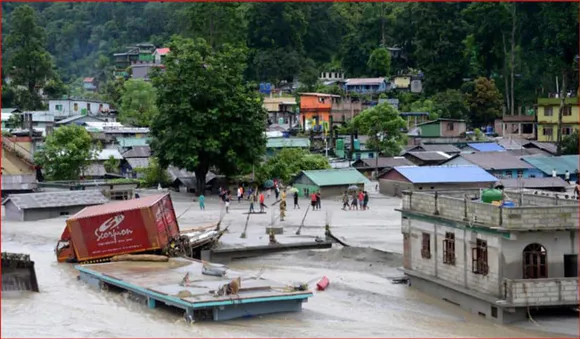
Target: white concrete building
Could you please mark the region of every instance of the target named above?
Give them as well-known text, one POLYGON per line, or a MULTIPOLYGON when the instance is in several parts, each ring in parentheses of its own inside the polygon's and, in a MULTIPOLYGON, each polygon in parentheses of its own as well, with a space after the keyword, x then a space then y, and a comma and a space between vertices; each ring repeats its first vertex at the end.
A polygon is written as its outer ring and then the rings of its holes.
POLYGON ((578 201, 506 191, 506 195, 514 199, 515 207, 501 207, 479 201, 479 190, 440 193, 422 192, 403 192, 402 231, 404 238, 404 270, 413 287, 498 323, 508 323, 525 319, 530 309, 553 307, 578 307, 578 201))
POLYGON ((95 100, 79 99, 55 99, 53 100, 49 100, 49 111, 55 118, 55 120, 59 120, 78 115, 84 115, 95 116, 109 113, 111 109, 109 104, 107 103, 95 100))

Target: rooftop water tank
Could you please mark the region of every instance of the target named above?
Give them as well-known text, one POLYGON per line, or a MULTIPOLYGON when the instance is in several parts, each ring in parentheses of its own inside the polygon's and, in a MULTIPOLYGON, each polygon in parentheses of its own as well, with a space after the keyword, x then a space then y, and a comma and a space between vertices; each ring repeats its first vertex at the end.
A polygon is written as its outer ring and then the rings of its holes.
POLYGON ((501 201, 503 197, 503 194, 501 190, 493 189, 485 189, 487 190, 483 190, 481 197, 482 202, 487 203, 491 203, 494 201, 501 201))

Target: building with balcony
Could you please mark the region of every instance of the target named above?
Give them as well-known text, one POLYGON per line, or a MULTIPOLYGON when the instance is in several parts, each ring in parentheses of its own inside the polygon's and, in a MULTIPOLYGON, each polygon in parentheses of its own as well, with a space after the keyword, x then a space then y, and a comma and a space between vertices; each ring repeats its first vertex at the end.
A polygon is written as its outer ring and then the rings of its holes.
POLYGON ((500 197, 485 195, 491 203, 482 202, 482 190, 463 190, 459 191, 431 192, 404 191, 401 211, 404 248, 403 269, 414 288, 498 323, 507 323, 523 320, 534 310, 551 307, 578 307, 578 202, 574 199, 560 199, 539 195, 525 194, 520 191, 506 191, 499 193, 500 197))
MULTIPOLYGON (((557 133, 559 112, 561 99, 557 98, 539 98, 537 105, 537 126, 538 131, 537 136, 537 140, 541 142, 553 142, 557 141, 557 133)), ((579 120, 578 97, 566 98, 565 103, 562 120, 562 137, 572 134, 576 130, 577 132, 579 125, 579 120)))
POLYGON ((354 99, 350 97, 332 97, 331 114, 334 122, 344 122, 353 118, 363 111, 363 105, 361 101, 354 99))
POLYGON ((383 93, 387 91, 391 88, 391 83, 386 79, 381 77, 379 78, 358 78, 348 79, 344 85, 344 89, 346 92, 353 93, 353 92, 362 95, 366 95, 364 94, 373 95, 383 93))
POLYGON ((340 98, 340 96, 336 95, 321 93, 302 93, 300 96, 300 124, 302 129, 307 131, 311 130, 316 131, 325 131, 329 130, 332 105, 333 98, 340 98))
POLYGON ((504 113, 502 119, 497 122, 495 128, 499 133, 497 134, 507 138, 530 139, 536 139, 536 112, 534 109, 530 109, 523 113, 512 115, 508 113, 504 113))
POLYGON ((269 121, 273 124, 286 125, 287 127, 291 127, 295 126, 298 122, 298 116, 297 112, 298 106, 295 97, 270 96, 264 98, 263 106, 268 112, 269 121))

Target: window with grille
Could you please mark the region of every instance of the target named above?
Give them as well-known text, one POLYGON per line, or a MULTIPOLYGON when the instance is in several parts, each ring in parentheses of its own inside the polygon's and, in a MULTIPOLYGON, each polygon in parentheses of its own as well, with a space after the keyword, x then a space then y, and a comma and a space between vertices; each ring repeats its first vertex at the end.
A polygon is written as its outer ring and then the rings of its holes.
POLYGON ((524 248, 523 255, 523 279, 533 279, 548 278, 547 269, 547 252, 545 248, 540 244, 535 243, 529 245, 524 248))
POLYGON ((563 107, 563 116, 571 116, 572 114, 571 106, 570 106, 567 105, 563 107))
POLYGON ((430 243, 430 234, 426 233, 423 233, 422 236, 422 245, 421 254, 422 258, 429 259, 431 258, 430 243))
POLYGON ((488 263, 487 242, 477 238, 476 247, 472 249, 472 273, 480 275, 487 275, 489 270, 488 263))
POLYGON ((553 110, 552 106, 548 106, 544 108, 544 116, 552 116, 553 114, 553 110))
POLYGON ((444 264, 455 265, 455 237, 454 233, 448 232, 446 232, 445 237, 443 241, 443 262, 444 264))

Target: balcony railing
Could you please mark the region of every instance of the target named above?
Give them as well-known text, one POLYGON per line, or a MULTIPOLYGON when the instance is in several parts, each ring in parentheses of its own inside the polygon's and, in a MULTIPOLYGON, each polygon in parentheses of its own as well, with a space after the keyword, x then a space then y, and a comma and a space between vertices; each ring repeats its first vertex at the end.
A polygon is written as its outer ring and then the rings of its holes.
POLYGON ((506 190, 506 195, 515 199, 516 207, 501 207, 479 201, 479 191, 470 194, 466 191, 444 192, 403 192, 402 212, 417 212, 442 218, 465 222, 473 226, 494 227, 515 230, 553 230, 579 227, 578 213, 579 208, 576 200, 554 198, 528 194, 523 194, 506 190))
POLYGON ((33 167, 34 165, 34 161, 32 153, 27 149, 15 142, 6 137, 2 136, 2 145, 5 150, 15 155, 22 160, 27 164, 33 167))
POLYGON ((544 279, 520 279, 514 280, 508 279, 504 279, 503 286, 503 294, 505 301, 515 306, 547 306, 570 305, 578 305, 578 278, 546 278, 544 279))

